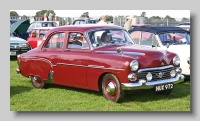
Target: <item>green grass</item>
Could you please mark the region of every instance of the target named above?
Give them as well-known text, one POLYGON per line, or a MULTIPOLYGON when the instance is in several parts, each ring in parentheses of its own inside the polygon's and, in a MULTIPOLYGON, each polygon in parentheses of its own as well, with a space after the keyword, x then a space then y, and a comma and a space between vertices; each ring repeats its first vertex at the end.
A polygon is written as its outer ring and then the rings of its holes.
POLYGON ((26 78, 22 76, 15 71, 18 66, 16 60, 11 60, 10 63, 10 111, 190 111, 190 84, 188 81, 177 85, 175 85, 173 92, 169 95, 158 95, 153 92, 145 90, 145 91, 136 92, 124 95, 126 96, 122 103, 115 103, 107 100, 103 97, 102 93, 94 91, 87 90, 61 86, 52 84, 47 86, 49 87, 45 89, 37 89, 33 87, 31 83, 29 78, 26 78))

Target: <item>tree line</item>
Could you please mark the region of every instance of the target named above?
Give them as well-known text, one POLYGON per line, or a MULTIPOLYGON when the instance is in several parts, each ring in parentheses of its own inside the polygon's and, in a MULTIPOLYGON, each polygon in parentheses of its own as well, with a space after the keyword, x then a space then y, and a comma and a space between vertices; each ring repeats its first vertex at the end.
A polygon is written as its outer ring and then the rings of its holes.
MULTIPOLYGON (((180 20, 178 21, 174 18, 173 18, 168 15, 167 15, 163 18, 159 16, 146 17, 146 12, 142 12, 140 16, 136 16, 134 17, 144 18, 144 24, 148 24, 159 25, 161 24, 166 25, 169 23, 173 23, 176 24, 182 22, 180 23, 184 22, 188 22, 191 20, 188 18, 184 17, 180 20)), ((47 13, 47 15, 50 13, 54 14, 53 15, 54 18, 56 16, 56 12, 55 14, 54 10, 40 10, 42 11, 38 11, 36 12, 34 17, 41 17, 45 14, 43 13, 47 13)), ((106 21, 114 22, 113 21, 113 16, 111 15, 106 15, 106 21)), ((20 15, 15 11, 10 11, 10 16, 14 16, 18 17, 20 15)), ((89 12, 85 12, 81 14, 80 17, 86 17, 88 15, 89 17, 89 12)), ((125 15, 123 16, 116 16, 119 17, 124 17, 124 18, 128 16, 129 15, 125 15)), ((24 17, 28 17, 25 15, 21 16, 24 17)), ((60 18, 59 16, 56 17, 60 18)))

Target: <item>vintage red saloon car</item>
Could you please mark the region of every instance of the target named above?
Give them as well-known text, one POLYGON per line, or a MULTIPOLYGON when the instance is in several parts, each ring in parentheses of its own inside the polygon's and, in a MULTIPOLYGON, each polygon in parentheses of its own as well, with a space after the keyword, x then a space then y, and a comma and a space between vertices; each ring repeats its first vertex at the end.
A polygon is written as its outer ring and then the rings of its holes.
POLYGON ((42 41, 42 40, 44 36, 47 32, 49 30, 55 27, 36 27, 38 28, 33 28, 30 33, 29 38, 28 36, 27 42, 31 45, 32 49, 33 49, 39 46, 42 41))
POLYGON ((170 94, 174 87, 173 85, 184 81, 184 76, 180 74, 181 72, 180 63, 180 59, 177 54, 166 51, 157 50, 137 45, 133 41, 127 31, 125 31, 122 27, 113 25, 99 25, 95 24, 91 25, 87 24, 88 25, 72 25, 53 28, 46 33, 42 42, 38 47, 18 56, 18 63, 19 67, 15 70, 26 78, 30 77, 33 86, 37 88, 43 88, 48 83, 74 87, 98 91, 101 91, 106 99, 115 102, 121 102, 126 92, 141 89, 148 89, 160 94, 170 94), (58 42, 53 38, 59 38, 58 42), (73 42, 71 39, 72 35, 74 37, 73 42), (120 36, 116 33, 120 33, 120 36))

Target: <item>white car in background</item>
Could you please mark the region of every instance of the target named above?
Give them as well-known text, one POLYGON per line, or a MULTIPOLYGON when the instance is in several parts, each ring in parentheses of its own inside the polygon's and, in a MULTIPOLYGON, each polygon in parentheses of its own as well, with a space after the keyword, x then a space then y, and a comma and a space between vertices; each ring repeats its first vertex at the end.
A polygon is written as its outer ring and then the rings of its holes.
POLYGON ((129 30, 129 32, 134 41, 139 45, 153 48, 162 50, 166 50, 178 54, 178 55, 180 59, 180 66, 182 70, 182 75, 183 73, 185 77, 189 79, 190 77, 190 32, 186 30, 179 27, 161 26, 143 26, 139 27, 135 27, 131 30, 129 30))
POLYGON ((183 22, 185 23, 181 23, 176 26, 184 29, 190 31, 190 22, 183 22))

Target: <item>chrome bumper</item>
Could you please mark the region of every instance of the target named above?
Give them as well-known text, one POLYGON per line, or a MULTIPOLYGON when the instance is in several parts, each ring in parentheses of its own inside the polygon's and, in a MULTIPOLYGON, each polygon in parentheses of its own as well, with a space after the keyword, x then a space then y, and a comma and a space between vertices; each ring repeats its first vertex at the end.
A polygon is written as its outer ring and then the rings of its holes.
POLYGON ((150 89, 154 87, 156 85, 167 83, 172 83, 176 84, 184 81, 184 75, 180 74, 176 74, 178 75, 174 78, 163 80, 150 82, 146 82, 146 80, 140 80, 136 83, 121 83, 122 90, 130 90, 145 89, 150 89))
POLYGON ((20 71, 17 67, 16 71, 19 75, 20 71))

